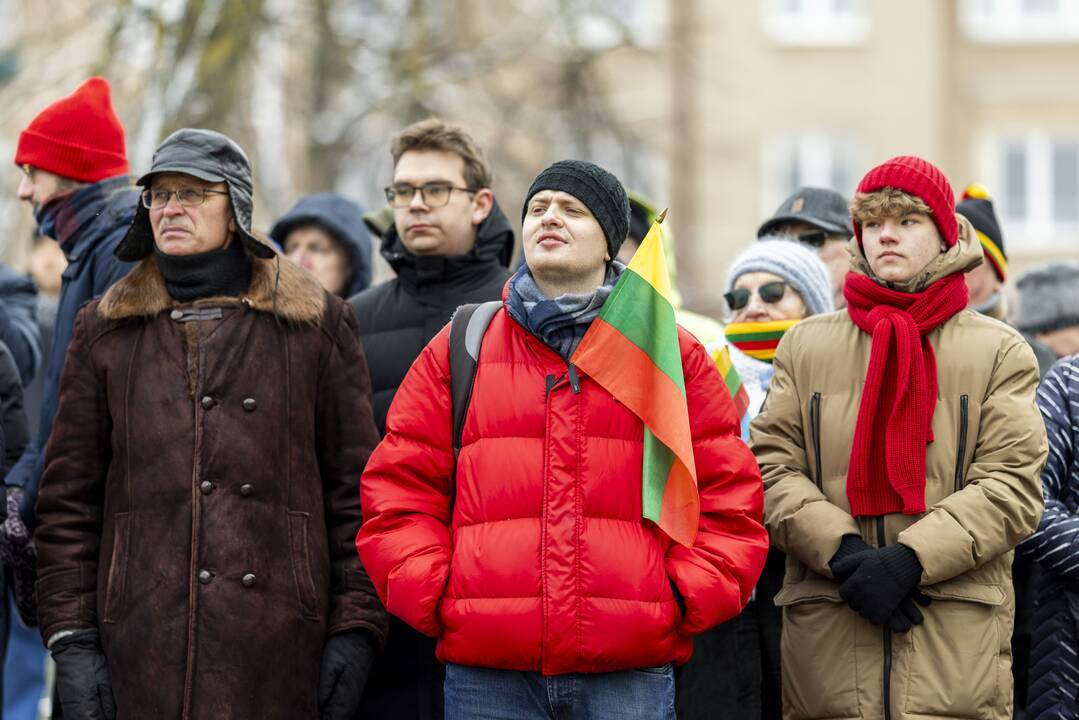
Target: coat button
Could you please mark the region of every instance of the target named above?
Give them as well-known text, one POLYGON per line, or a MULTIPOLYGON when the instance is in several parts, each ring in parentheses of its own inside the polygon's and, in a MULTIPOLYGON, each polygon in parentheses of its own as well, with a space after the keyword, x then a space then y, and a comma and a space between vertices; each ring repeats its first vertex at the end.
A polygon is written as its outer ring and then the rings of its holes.
POLYGON ((255 399, 251 398, 245 398, 242 402, 243 409, 248 412, 252 412, 256 409, 257 405, 255 399))
POLYGON ((215 402, 213 398, 209 396, 205 396, 201 398, 201 405, 204 410, 208 410, 212 408, 215 402))
POLYGON ((214 486, 212 482, 208 481, 202 481, 200 484, 200 488, 201 492, 205 495, 209 495, 213 492, 214 486))
POLYGON ((201 570, 198 575, 198 579, 201 584, 207 584, 211 582, 213 575, 210 571, 206 570, 201 570))
POLYGON ((256 576, 252 573, 248 573, 243 576, 241 581, 244 587, 249 588, 254 586, 256 580, 256 576))
POLYGON ((175 309, 170 312, 170 318, 178 322, 182 318, 184 314, 182 310, 175 309))
POLYGON ((246 496, 250 496, 253 492, 253 485, 246 483, 240 486, 240 491, 241 495, 246 496))

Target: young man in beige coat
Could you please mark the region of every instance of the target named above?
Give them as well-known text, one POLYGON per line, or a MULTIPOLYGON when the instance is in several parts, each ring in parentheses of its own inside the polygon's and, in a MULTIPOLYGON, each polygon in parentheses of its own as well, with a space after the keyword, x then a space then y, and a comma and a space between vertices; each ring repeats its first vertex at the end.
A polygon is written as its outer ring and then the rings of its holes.
POLYGON ((938 169, 918 157, 897 157, 867 173, 852 204, 855 236, 850 245, 852 269, 845 283, 847 310, 807 319, 787 333, 779 347, 768 399, 750 430, 765 484, 765 521, 775 545, 788 554, 784 585, 775 602, 784 608, 783 652, 784 718, 906 719, 932 717, 1005 719, 1011 717, 1010 641, 1014 606, 1010 577, 1013 547, 1035 529, 1043 507, 1038 475, 1046 456, 1045 432, 1033 399, 1039 376, 1034 356, 1017 331, 965 308, 968 296, 961 274, 983 260, 981 247, 968 221, 955 215, 953 190, 938 169))

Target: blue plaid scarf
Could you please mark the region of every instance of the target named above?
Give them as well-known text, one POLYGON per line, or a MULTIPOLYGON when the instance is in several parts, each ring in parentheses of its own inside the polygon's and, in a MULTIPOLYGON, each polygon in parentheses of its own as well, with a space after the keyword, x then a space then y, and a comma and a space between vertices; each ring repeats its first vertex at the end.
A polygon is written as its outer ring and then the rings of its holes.
POLYGON ((575 294, 564 294, 552 300, 545 297, 538 288, 527 266, 523 263, 511 280, 506 304, 509 315, 521 325, 539 338, 568 362, 591 323, 595 319, 624 269, 624 265, 616 261, 608 264, 604 284, 591 293, 575 294))

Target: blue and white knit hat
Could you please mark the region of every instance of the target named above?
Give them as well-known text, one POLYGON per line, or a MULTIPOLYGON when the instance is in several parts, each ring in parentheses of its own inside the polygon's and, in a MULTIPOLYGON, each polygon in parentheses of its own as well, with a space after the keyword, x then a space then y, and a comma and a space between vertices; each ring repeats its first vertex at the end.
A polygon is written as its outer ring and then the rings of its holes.
POLYGON ((827 268, 814 252, 800 243, 791 241, 785 236, 765 236, 756 241, 736 257, 728 273, 724 292, 730 292, 741 275, 751 272, 767 272, 780 277, 799 293, 810 315, 825 313, 834 310, 832 286, 827 268))

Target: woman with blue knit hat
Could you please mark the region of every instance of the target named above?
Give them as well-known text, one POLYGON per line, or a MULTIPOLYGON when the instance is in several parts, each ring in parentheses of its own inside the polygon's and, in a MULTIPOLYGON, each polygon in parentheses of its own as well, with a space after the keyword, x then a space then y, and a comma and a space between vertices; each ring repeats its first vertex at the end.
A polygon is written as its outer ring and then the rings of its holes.
POLYGON ((772 359, 781 338, 790 327, 809 316, 830 312, 834 309, 832 287, 827 268, 816 254, 803 245, 778 236, 757 241, 738 256, 729 270, 725 287, 725 298, 731 313, 726 330, 732 361, 750 398, 749 419, 756 415, 764 399, 772 372, 772 359))
MULTIPOLYGON (((748 440, 748 422, 761 408, 772 374, 772 356, 785 331, 806 317, 833 311, 833 292, 828 267, 810 247, 782 236, 765 236, 738 255, 729 270, 724 289, 730 315, 725 333, 732 361, 750 398, 747 416, 743 420, 743 436, 748 440)), ((769 720, 781 717, 780 649, 782 614, 772 601, 782 585, 785 560, 783 553, 771 547, 753 598, 738 617, 695 638, 693 659, 679 671, 677 709, 680 720, 714 718, 717 706, 725 708, 723 718, 769 720)))

